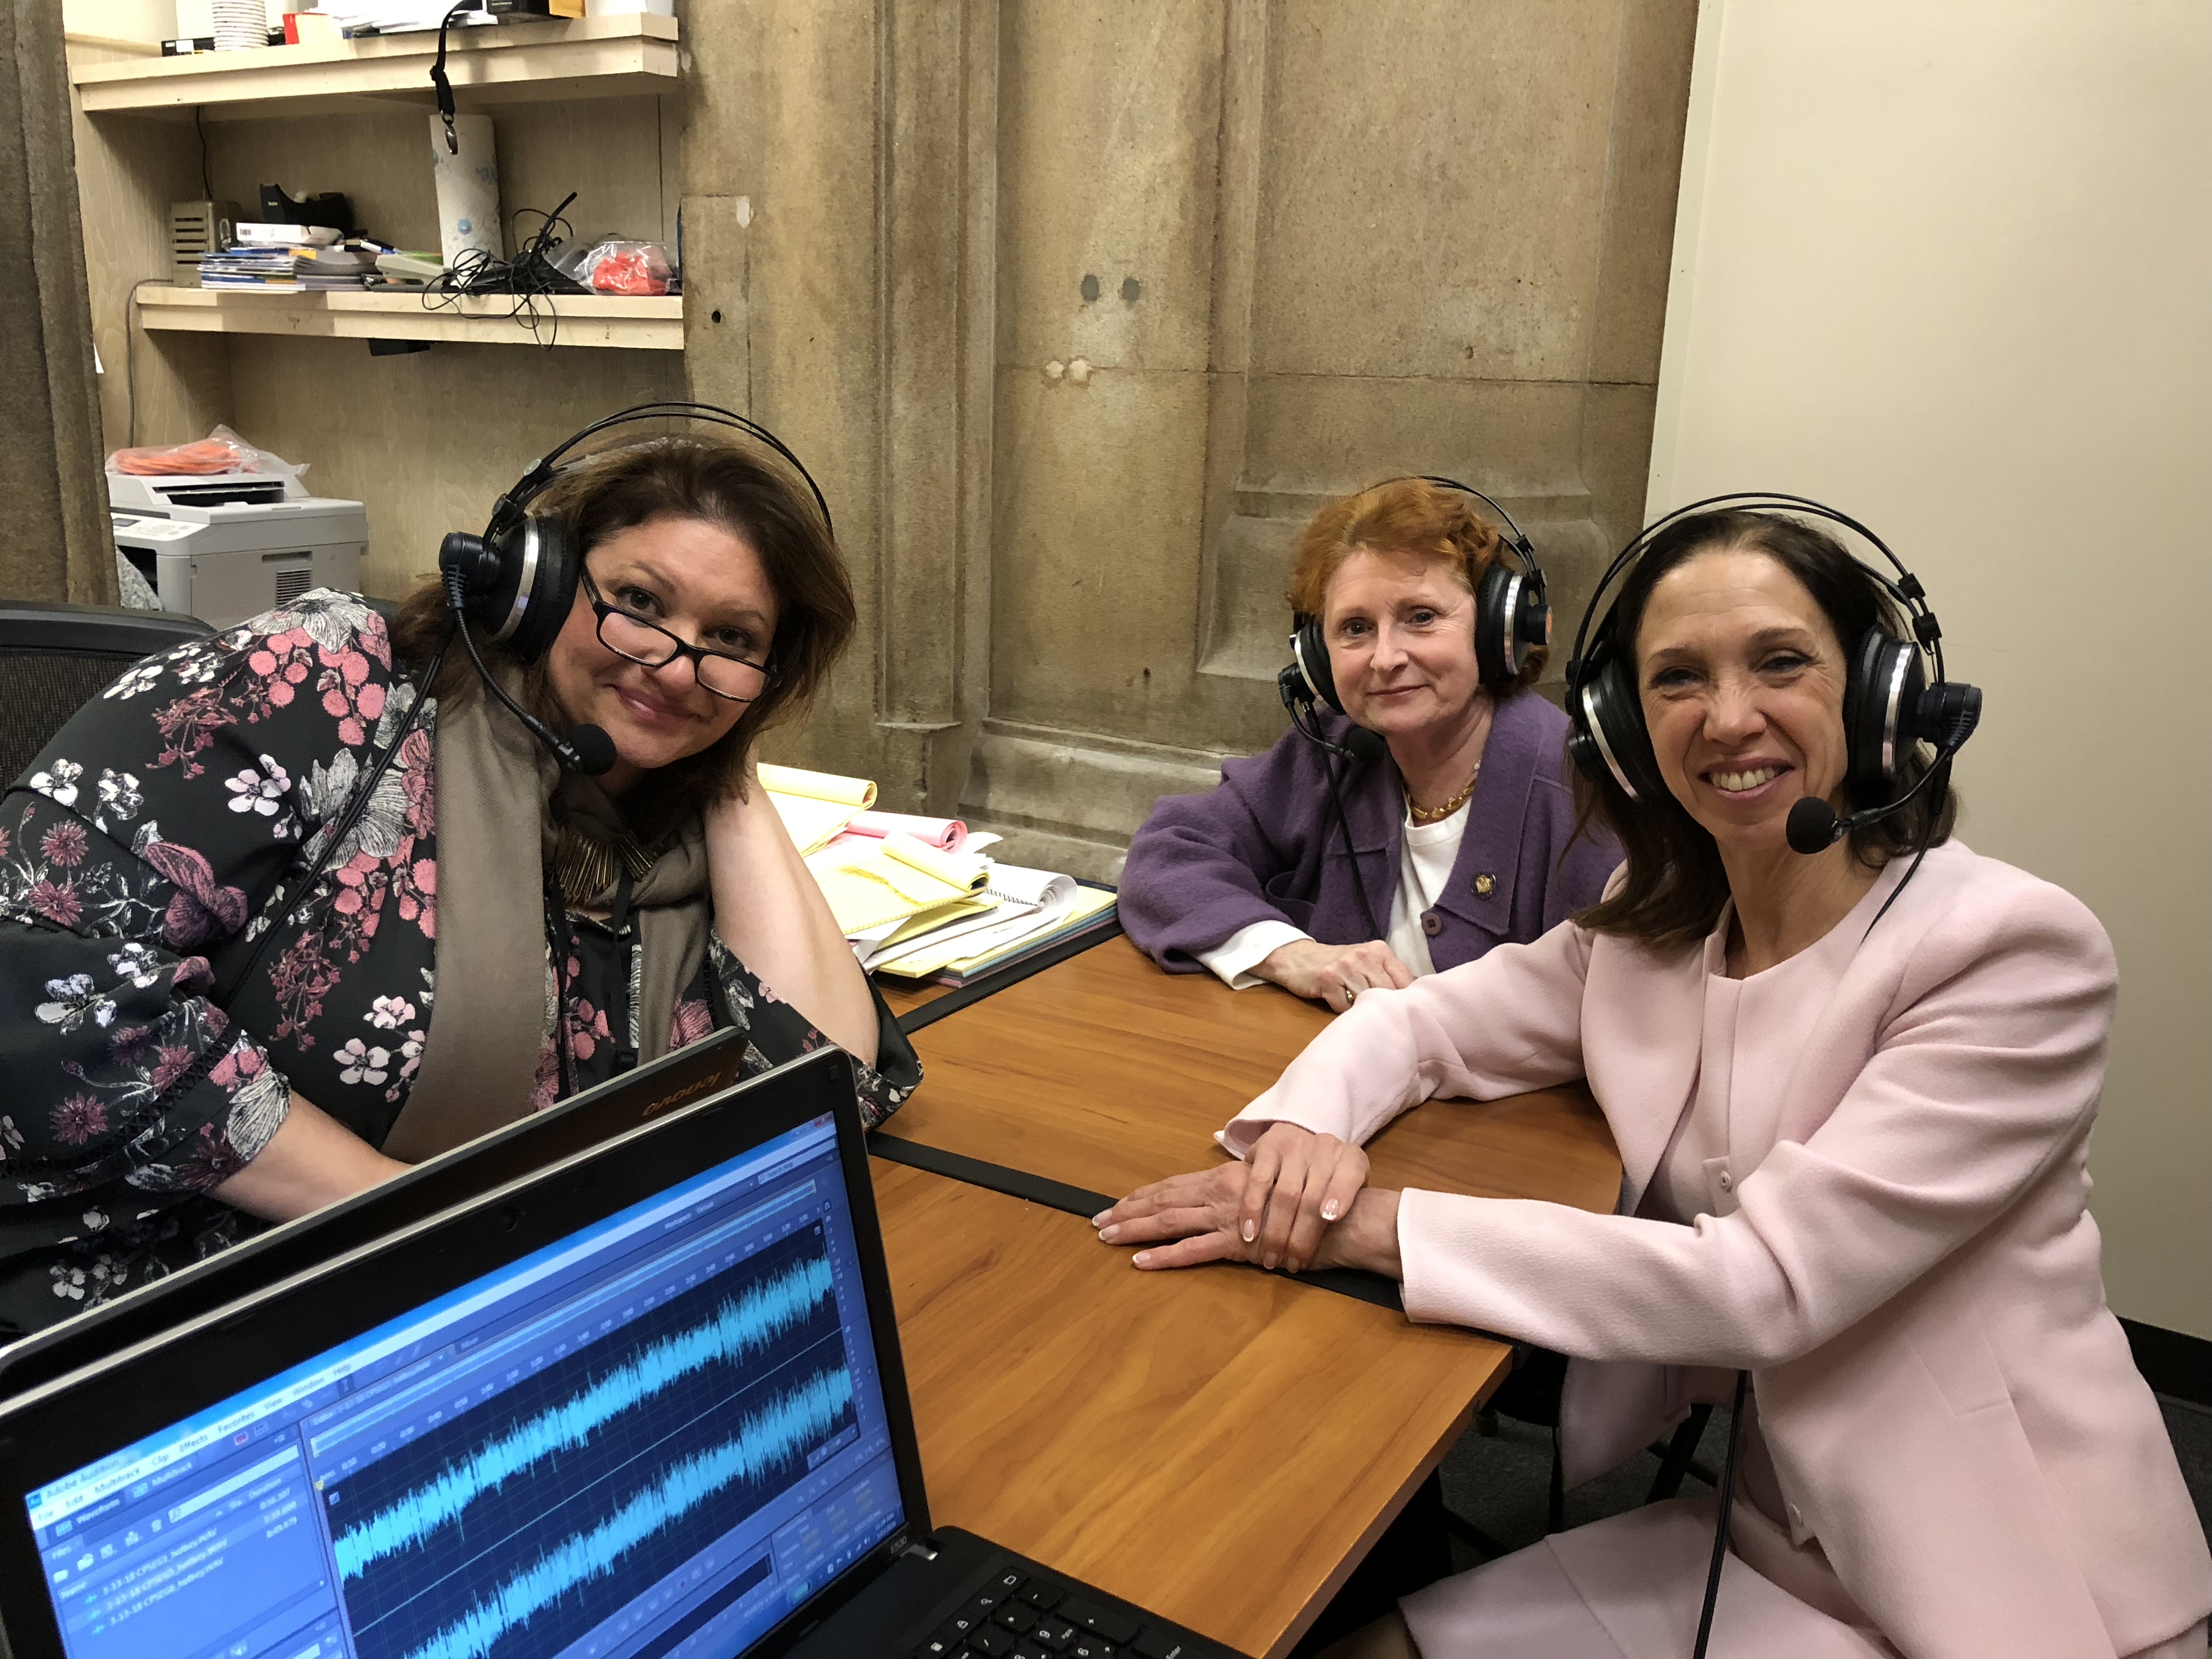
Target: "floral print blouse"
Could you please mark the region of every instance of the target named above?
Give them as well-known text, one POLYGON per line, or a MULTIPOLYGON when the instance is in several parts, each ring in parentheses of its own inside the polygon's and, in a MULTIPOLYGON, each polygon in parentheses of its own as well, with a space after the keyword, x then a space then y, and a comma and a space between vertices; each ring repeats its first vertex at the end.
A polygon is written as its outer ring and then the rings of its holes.
MULTIPOLYGON (((233 1243, 258 1224, 207 1194, 259 1152, 283 1120, 294 1091, 378 1146, 404 1105, 434 1007, 437 874, 434 704, 408 730, 416 688, 393 664, 384 621, 357 598, 320 590, 210 640, 185 645, 133 666, 75 716, 0 802, 0 1342, 233 1243), (360 782, 404 728, 398 751, 290 922, 269 935, 360 782)), ((635 927, 571 915, 564 975, 569 1081, 588 1088, 635 1064, 635 927)), ((675 1007, 669 1042, 678 1048, 724 1024, 744 1029, 749 1075, 828 1042, 710 934, 708 956, 675 1007)), ((879 1001, 879 1060, 860 1068, 862 1116, 872 1124, 893 1112, 921 1079, 918 1059, 879 1001)), ((535 1108, 564 1092, 550 988, 544 1049, 532 1088, 535 1108)))

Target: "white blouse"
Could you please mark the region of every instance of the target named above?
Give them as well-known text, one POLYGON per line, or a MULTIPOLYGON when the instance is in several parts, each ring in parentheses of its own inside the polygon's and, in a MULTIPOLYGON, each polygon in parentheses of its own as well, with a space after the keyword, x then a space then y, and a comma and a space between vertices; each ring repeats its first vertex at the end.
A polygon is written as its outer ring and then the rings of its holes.
MULTIPOLYGON (((1435 972, 1420 919, 1443 890, 1454 866, 1469 818, 1470 805, 1463 805, 1456 812, 1432 824, 1414 825, 1408 811, 1403 821, 1399 880, 1392 900, 1386 939, 1394 953, 1418 976, 1435 972)), ((1265 957, 1283 945, 1311 937, 1289 921, 1271 920, 1249 924, 1212 949, 1195 953, 1200 962, 1233 989, 1241 990, 1264 982, 1252 971, 1265 957)))

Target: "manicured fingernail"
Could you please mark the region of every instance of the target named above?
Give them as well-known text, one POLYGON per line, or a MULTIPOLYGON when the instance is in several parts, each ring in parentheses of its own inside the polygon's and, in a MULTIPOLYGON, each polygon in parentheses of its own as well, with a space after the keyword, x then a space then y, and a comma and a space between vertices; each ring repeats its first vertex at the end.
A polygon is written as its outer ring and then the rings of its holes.
POLYGON ((1150 1252, 1139 1252, 1132 1257, 1133 1265, 1140 1268, 1146 1267, 1149 1264, 1150 1257, 1150 1252))
POLYGON ((1323 1219, 1332 1222, 1339 1218, 1340 1207, 1337 1200, 1331 1199, 1324 1202, 1321 1212, 1323 1219))
POLYGON ((1271 1271, 1274 1269, 1278 1263, 1278 1257, 1272 1253, 1263 1255, 1262 1264, 1265 1268, 1271 1271))
POLYGON ((1242 1238, 1247 1243, 1253 1242, 1256 1236, 1257 1230, 1256 1222, 1248 1218, 1242 1223, 1242 1238))
POLYGON ((1120 1229, 1116 1226, 1109 1225, 1100 1230, 1098 1236, 1103 1241, 1111 1243, 1117 1239, 1120 1229))
POLYGON ((1091 1218, 1094 1227, 1102 1227, 1111 1216, 1113 1212, 1111 1206, 1091 1218))

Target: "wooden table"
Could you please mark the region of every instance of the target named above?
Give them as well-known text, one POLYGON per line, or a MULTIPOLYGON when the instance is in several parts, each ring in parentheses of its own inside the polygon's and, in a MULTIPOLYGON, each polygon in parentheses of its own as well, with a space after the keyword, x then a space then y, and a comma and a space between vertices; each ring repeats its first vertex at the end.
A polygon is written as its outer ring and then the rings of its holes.
POLYGON ((1073 1218, 980 1188, 877 1159, 872 1163, 932 1512, 1255 1656, 1285 1654, 1459 1434, 1507 1361, 1502 1346, 1451 1328, 1412 1325, 1394 1311, 1248 1269, 1144 1275, 1073 1218))
MULTIPOLYGON (((1333 1018, 1323 1009, 1270 987, 1232 993, 1212 975, 1168 975, 1118 936, 913 1034, 926 1071, 924 1085, 880 1133, 1115 1195, 1156 1179, 1220 1160, 1212 1135, 1275 1077, 1333 1018)), ((1370 1142, 1373 1185, 1547 1200, 1609 1213, 1618 1200, 1620 1165, 1608 1130, 1586 1090, 1577 1085, 1487 1103, 1433 1103, 1403 1115, 1370 1142)))
POLYGON ((950 993, 953 988, 932 982, 900 980, 878 974, 872 976, 895 1018, 903 1019, 907 1015, 950 993))
MULTIPOLYGON (((1395 1311, 1234 1265, 1144 1275, 1073 1216, 878 1158, 873 1164, 933 1511, 1255 1656, 1286 1654, 1505 1374, 1507 1348, 1464 1330, 1412 1326, 1395 1311)), ((1209 975, 1168 975, 1115 937, 914 1033, 927 1072, 922 1087, 878 1133, 1081 1188, 1115 1193, 1220 1158, 1212 1133, 1278 1074, 1332 1016, 1272 988, 1233 994, 1209 975)), ((1370 1143, 1376 1184, 1550 1200, 1609 1212, 1617 1200, 1620 1167, 1603 1119, 1579 1086, 1488 1103, 1431 1103, 1404 1115, 1370 1143)))

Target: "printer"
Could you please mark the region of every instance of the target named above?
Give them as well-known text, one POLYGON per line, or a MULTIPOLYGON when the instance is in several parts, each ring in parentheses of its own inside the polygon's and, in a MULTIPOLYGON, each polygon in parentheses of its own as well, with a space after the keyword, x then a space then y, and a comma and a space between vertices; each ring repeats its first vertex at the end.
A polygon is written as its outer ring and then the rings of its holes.
POLYGON ((112 523, 118 554, 147 577, 165 610, 190 613, 222 629, 320 586, 357 592, 368 532, 365 508, 359 501, 314 497, 290 474, 234 472, 203 475, 107 475, 112 523))

